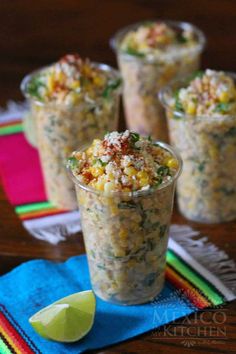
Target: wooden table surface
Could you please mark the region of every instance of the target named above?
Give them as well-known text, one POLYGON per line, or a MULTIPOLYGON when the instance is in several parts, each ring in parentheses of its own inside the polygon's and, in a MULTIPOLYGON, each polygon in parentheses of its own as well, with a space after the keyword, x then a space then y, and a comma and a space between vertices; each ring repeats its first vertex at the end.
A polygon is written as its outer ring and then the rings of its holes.
MULTIPOLYGON (((83 56, 87 56, 94 60, 116 65, 115 58, 108 44, 109 39, 116 30, 125 25, 145 19, 156 18, 190 21, 200 27, 207 34, 208 43, 203 59, 203 67, 236 71, 236 0, 197 0, 193 1, 175 0, 139 0, 135 1, 127 0, 102 0, 98 1, 84 0, 43 0, 35 2, 29 0, 7 1, 1 0, 0 5, 0 105, 4 106, 8 100, 23 100, 18 87, 23 76, 30 71, 54 61, 65 53, 78 51, 83 56)), ((42 258, 54 260, 64 260, 71 256, 84 252, 84 248, 81 235, 77 234, 55 247, 31 237, 22 226, 9 203, 2 189, 0 195, 0 274, 3 274, 22 262, 36 258, 42 258)), ((143 335, 137 338, 98 352, 101 353, 142 353, 146 354, 153 353, 236 353, 236 302, 225 306, 226 320, 226 337, 223 341, 217 340, 207 342, 203 334, 191 349, 183 345, 181 338, 164 338, 164 331, 143 335)), ((218 225, 202 225, 188 222, 175 211, 173 217, 173 221, 179 223, 187 223, 209 236, 210 240, 227 252, 232 258, 236 259, 236 222, 218 225)), ((200 315, 191 317, 184 326, 202 326, 201 319, 200 315)), ((214 326, 213 314, 208 311, 209 326, 214 326)))

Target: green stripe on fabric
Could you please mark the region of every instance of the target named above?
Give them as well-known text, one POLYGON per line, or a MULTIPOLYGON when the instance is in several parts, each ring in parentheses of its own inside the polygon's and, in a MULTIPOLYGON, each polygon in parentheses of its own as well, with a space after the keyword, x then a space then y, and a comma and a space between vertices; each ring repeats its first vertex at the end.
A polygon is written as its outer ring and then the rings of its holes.
POLYGON ((8 126, 0 128, 0 136, 5 135, 13 134, 16 133, 21 132, 23 131, 23 127, 21 123, 18 124, 10 126, 8 126))
POLYGON ((28 204, 15 207, 15 210, 17 214, 22 214, 34 211, 39 211, 39 210, 55 208, 55 207, 51 202, 47 201, 48 202, 43 202, 28 204))
POLYGON ((204 293, 207 298, 209 298, 212 303, 216 306, 223 303, 224 302, 224 298, 203 278, 199 275, 193 270, 180 258, 176 255, 170 250, 168 250, 167 255, 167 263, 168 263, 180 273, 188 280, 197 288, 204 293))
POLYGON ((12 351, 10 350, 2 339, 1 337, 0 339, 0 353, 3 354, 12 354, 12 351))

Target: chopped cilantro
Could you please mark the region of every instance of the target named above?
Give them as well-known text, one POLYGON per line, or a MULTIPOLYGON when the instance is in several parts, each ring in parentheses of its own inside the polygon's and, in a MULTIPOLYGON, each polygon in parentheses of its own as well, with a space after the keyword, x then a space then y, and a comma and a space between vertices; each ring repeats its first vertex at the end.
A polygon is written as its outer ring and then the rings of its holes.
POLYGON ((122 201, 118 204, 118 208, 121 209, 136 209, 137 207, 135 203, 131 201, 122 201))
POLYGON ((106 166, 107 164, 107 162, 104 162, 100 159, 98 159, 96 160, 93 161, 94 166, 97 162, 98 163, 102 166, 106 166))
POLYGON ((103 92, 102 95, 105 98, 109 98, 112 91, 119 87, 120 86, 122 81, 121 80, 120 78, 117 79, 109 82, 103 92))
POLYGON ((203 161, 199 163, 198 166, 198 170, 199 172, 203 172, 205 168, 206 163, 207 162, 203 161))
POLYGON ((225 136, 229 137, 232 136, 232 137, 236 136, 236 127, 231 127, 225 134, 225 136))
POLYGON ((139 141, 140 137, 141 136, 137 133, 131 132, 130 135, 132 143, 137 143, 135 142, 139 141))
POLYGON ((158 179, 156 179, 154 186, 155 188, 159 187, 159 186, 163 181, 162 177, 158 177, 158 179))
POLYGON ((180 32, 177 36, 177 42, 183 44, 188 42, 188 39, 181 33, 180 32))
POLYGON ((127 54, 139 57, 144 57, 145 55, 145 54, 138 51, 133 48, 129 47, 125 50, 125 54, 126 52, 127 54))
POLYGON ((215 108, 214 111, 215 112, 223 113, 227 113, 228 112, 230 107, 229 103, 218 103, 215 108))
POLYGON ((167 166, 160 166, 157 170, 158 175, 162 176, 166 176, 168 175, 170 171, 169 172, 169 167, 167 166))
POLYGON ((179 91, 181 90, 176 90, 175 95, 174 93, 175 101, 175 110, 180 112, 184 112, 184 109, 179 97, 179 91))
POLYGON ((78 161, 75 157, 71 156, 73 157, 69 157, 67 161, 68 161, 69 165, 72 169, 76 167, 77 167, 78 161))
POLYGON ((33 96, 39 99, 41 99, 41 96, 39 91, 40 87, 45 87, 45 83, 41 81, 43 80, 42 79, 41 74, 36 74, 38 75, 33 76, 31 80, 29 82, 27 86, 27 91, 31 97, 32 96, 33 96))

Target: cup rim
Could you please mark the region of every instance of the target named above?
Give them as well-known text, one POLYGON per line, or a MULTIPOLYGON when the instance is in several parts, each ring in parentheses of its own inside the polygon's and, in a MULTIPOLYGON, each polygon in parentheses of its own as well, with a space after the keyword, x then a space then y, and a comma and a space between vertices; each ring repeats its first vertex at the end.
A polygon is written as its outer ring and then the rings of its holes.
MULTIPOLYGON (((28 74, 24 76, 20 84, 20 89, 23 95, 26 99, 31 100, 31 101, 39 106, 56 106, 57 108, 64 107, 62 108, 69 107, 74 109, 77 107, 81 106, 81 103, 73 105, 67 104, 58 104, 57 102, 53 101, 44 102, 30 95, 27 91, 27 86, 32 77, 40 72, 49 68, 56 64, 56 62, 49 65, 41 67, 41 68, 34 70, 28 74)), ((91 64, 96 68, 98 68, 106 72, 110 72, 118 79, 122 80, 121 76, 119 71, 111 66, 103 63, 93 62, 92 60, 91 64)), ((94 100, 91 100, 91 104, 88 100, 88 102, 83 102, 82 105, 85 104, 85 105, 94 104, 101 102, 105 102, 103 97, 99 97, 94 100)), ((120 95, 122 91, 122 81, 121 83, 117 88, 113 90, 113 93, 120 95)))
MULTIPOLYGON (((107 197, 123 196, 126 197, 137 197, 154 193, 156 193, 161 190, 176 182, 177 179, 180 175, 182 171, 183 166, 183 162, 180 154, 177 148, 175 146, 174 148, 168 144, 160 141, 155 141, 153 142, 157 144, 161 147, 171 153, 178 161, 179 165, 178 169, 175 174, 171 179, 172 180, 167 181, 162 184, 157 188, 150 187, 148 190, 141 190, 129 192, 121 191, 112 191, 108 193, 106 193, 103 191, 96 190, 96 189, 89 186, 79 181, 74 175, 71 168, 67 162, 66 166, 71 179, 74 183, 82 189, 91 193, 107 197)), ((83 146, 79 149, 74 152, 80 151, 80 152, 85 150, 85 149, 89 147, 89 144, 87 144, 83 146)))
MULTIPOLYGON (((206 46, 207 42, 206 38, 202 30, 201 30, 196 26, 191 23, 183 21, 179 21, 155 19, 150 19, 152 20, 141 21, 134 23, 122 28, 115 33, 109 42, 111 47, 116 54, 120 53, 129 60, 135 60, 138 62, 154 63, 161 59, 165 59, 168 55, 168 53, 162 53, 156 58, 151 58, 153 59, 142 57, 138 57, 131 54, 126 53, 120 50, 119 45, 121 40, 125 34, 132 30, 137 28, 141 25, 147 22, 161 22, 166 24, 172 27, 176 27, 182 29, 191 28, 197 36, 197 41, 196 45, 191 48, 184 48, 186 52, 202 52, 206 46)), ((183 53, 176 55, 176 58, 181 57, 183 53)))
MULTIPOLYGON (((157 94, 157 98, 165 109, 167 111, 172 111, 174 115, 180 119, 185 120, 194 121, 203 119, 208 121, 226 119, 231 119, 236 117, 236 115, 221 115, 217 116, 217 115, 212 116, 202 115, 194 116, 187 114, 188 113, 178 111, 173 109, 168 102, 166 96, 168 95, 169 98, 174 96, 173 95, 175 85, 179 85, 183 84, 183 89, 191 76, 188 75, 181 79, 178 78, 170 81, 170 83, 163 87, 157 94)), ((236 83, 236 73, 227 71, 220 70, 216 70, 219 72, 220 71, 226 74, 232 78, 233 78, 236 83)))

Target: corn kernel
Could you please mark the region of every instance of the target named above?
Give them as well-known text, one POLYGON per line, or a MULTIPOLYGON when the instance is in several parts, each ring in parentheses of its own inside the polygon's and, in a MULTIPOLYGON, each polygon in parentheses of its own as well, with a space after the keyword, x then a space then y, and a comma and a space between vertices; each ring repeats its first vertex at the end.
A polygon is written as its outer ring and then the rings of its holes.
POLYGON ((140 171, 137 173, 137 177, 140 179, 148 179, 148 175, 146 171, 140 171))
POLYGON ((130 167, 125 167, 124 172, 126 175, 131 176, 135 176, 137 174, 137 170, 133 167, 132 166, 130 167))
POLYGON ((48 87, 48 91, 51 92, 54 90, 54 83, 55 83, 54 79, 54 75, 52 75, 48 77, 48 83, 47 81, 48 87))
POLYGON ((76 89, 80 87, 80 82, 78 81, 73 81, 71 84, 71 88, 74 89, 76 89))
POLYGON ((227 103, 229 100, 229 96, 228 92, 224 91, 222 91, 219 97, 220 102, 223 103, 227 103))
POLYGON ((219 152, 216 146, 212 145, 213 146, 209 146, 209 155, 210 155, 212 159, 216 159, 219 155, 219 152))
POLYGON ((139 181, 140 186, 143 187, 148 185, 149 183, 149 179, 147 178, 141 178, 139 181))
POLYGON ((104 84, 104 79, 101 77, 97 76, 93 78, 93 81, 95 85, 99 86, 103 86, 104 84))
POLYGON ((124 240, 127 239, 128 234, 127 230, 123 229, 121 229, 119 233, 119 235, 120 239, 124 240))
POLYGON ((118 257, 124 257, 125 255, 125 251, 123 249, 119 249, 118 251, 118 248, 115 252, 115 256, 118 257))
POLYGON ((193 101, 189 101, 191 102, 188 102, 187 106, 186 111, 187 114, 194 115, 196 112, 196 105, 193 101))
POLYGON ((91 173, 94 177, 98 177, 102 175, 103 175, 104 171, 105 170, 101 167, 90 167, 90 171, 91 173))
POLYGON ((104 190, 104 181, 98 181, 96 184, 96 189, 102 191, 104 190))
POLYGON ((178 161, 176 159, 172 158, 170 158, 169 160, 168 158, 166 165, 170 168, 172 168, 177 169, 178 167, 178 161))

